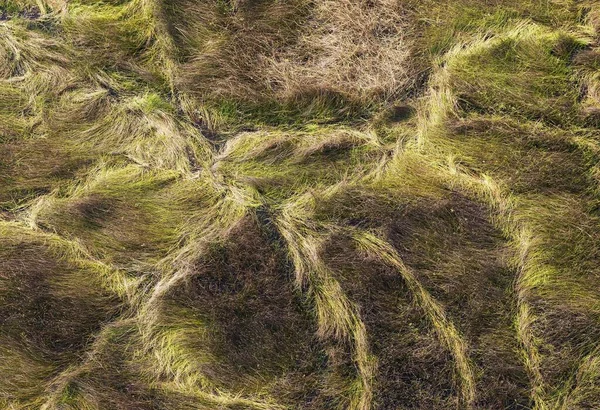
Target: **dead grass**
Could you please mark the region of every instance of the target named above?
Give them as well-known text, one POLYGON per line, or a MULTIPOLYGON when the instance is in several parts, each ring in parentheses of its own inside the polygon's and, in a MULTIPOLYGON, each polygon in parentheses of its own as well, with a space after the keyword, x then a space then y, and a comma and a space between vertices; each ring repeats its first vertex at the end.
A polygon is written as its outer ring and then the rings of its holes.
POLYGON ((79 259, 64 241, 55 237, 36 234, 14 224, 2 223, 0 229, 2 233, 1 256, 0 297, 2 309, 2 345, 12 362, 2 362, 3 371, 12 375, 0 383, 0 397, 8 403, 35 406, 40 403, 44 387, 56 372, 78 361, 78 357, 90 343, 97 331, 119 313, 121 303, 117 294, 110 292, 104 284, 102 268, 79 259), (10 370, 11 365, 18 369, 15 373, 10 370))
POLYGON ((279 55, 267 56, 267 66, 265 70, 268 80, 276 94, 285 99, 292 99, 312 88, 346 95, 353 99, 365 102, 390 99, 407 92, 412 83, 406 68, 410 45, 407 33, 408 23, 405 18, 401 4, 395 0, 379 0, 367 2, 353 2, 341 0, 328 0, 315 3, 311 14, 301 31, 297 44, 279 55))

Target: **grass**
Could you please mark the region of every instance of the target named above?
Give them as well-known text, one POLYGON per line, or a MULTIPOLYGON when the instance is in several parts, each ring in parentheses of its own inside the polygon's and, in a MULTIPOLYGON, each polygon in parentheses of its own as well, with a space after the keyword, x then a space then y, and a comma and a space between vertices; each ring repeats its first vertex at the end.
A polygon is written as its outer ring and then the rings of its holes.
POLYGON ((203 0, 0 1, 0 371, 0 409, 588 409, 600 407, 599 181, 600 67, 600 10, 594 2, 562 0, 493 1, 203 0))

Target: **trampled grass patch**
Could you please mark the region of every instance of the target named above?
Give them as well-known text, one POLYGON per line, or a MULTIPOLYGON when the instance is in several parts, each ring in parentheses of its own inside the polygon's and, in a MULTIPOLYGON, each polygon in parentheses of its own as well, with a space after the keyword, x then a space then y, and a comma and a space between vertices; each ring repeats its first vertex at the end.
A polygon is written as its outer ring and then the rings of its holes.
POLYGON ((591 409, 600 406, 599 184, 600 180, 600 10, 594 2, 562 0, 503 1, 189 0, 22 0, 0 2, 0 371, 0 407, 8 409, 347 409, 591 409))

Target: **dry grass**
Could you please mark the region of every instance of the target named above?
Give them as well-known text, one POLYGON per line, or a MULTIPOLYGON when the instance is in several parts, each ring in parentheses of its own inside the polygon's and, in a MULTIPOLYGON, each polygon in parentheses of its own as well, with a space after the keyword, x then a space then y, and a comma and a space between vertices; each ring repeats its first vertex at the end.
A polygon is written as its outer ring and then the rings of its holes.
POLYGON ((256 0, 215 0, 45 1, 7 0, 0 3, 0 372, 0 409, 282 409, 592 409, 600 404, 600 281, 600 161, 600 67, 599 48, 600 10, 594 3, 565 0, 538 1, 256 0))
POLYGON ((339 93, 352 99, 368 103, 373 100, 384 100, 391 99, 407 92, 411 84, 411 78, 407 69, 410 46, 406 21, 402 5, 397 0, 382 0, 353 2, 342 0, 330 0, 315 2, 310 16, 302 29, 296 44, 282 53, 267 57, 264 72, 276 95, 284 99, 292 99, 312 89, 339 93))

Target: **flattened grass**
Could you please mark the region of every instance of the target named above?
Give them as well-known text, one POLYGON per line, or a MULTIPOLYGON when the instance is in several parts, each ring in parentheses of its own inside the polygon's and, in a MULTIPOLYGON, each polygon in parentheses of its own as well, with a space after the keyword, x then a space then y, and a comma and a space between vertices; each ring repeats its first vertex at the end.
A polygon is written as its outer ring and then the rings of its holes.
POLYGON ((133 1, 9 2, 0 9, 0 369, 10 375, 0 381, 0 405, 9 408, 329 409, 412 408, 591 408, 597 405, 599 313, 598 272, 598 111, 598 10, 591 3, 564 1, 353 2, 340 1, 133 1))

